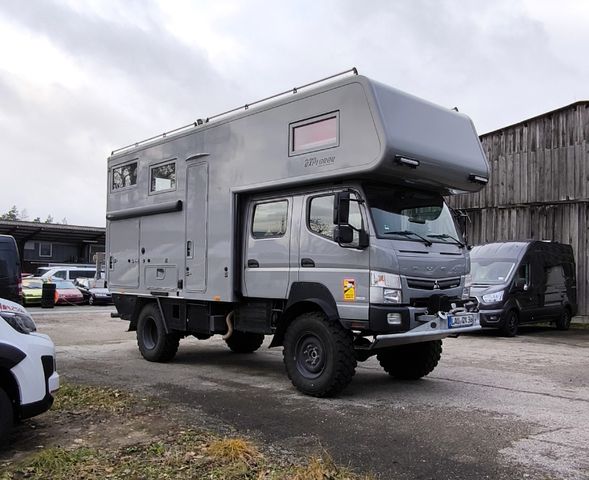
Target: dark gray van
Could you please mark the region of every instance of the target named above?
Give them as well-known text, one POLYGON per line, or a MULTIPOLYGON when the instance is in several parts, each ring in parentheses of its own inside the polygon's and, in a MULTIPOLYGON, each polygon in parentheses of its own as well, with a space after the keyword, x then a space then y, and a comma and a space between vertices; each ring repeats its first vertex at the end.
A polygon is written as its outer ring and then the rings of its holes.
POLYGON ((0 297, 18 303, 22 303, 22 287, 20 259, 16 242, 12 236, 4 235, 0 235, 0 297))
POLYGON ((478 299, 480 311, 481 326, 498 328, 507 336, 517 335, 518 325, 526 323, 553 322, 560 331, 568 329, 572 318, 577 312, 576 280, 574 255, 570 245, 544 241, 492 243, 474 247, 471 252, 472 295, 478 299))

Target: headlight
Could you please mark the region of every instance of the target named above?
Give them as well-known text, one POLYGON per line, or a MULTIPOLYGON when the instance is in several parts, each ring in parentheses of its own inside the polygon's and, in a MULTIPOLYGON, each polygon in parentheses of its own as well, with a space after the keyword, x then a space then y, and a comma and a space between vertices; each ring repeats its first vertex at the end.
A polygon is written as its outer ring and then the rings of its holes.
POLYGON ((381 272, 373 271, 371 273, 371 287, 384 287, 396 289, 401 289, 401 280, 399 275, 381 272))
POLYGON ((488 294, 482 296, 482 299, 484 303, 494 303, 499 302, 503 299, 504 291, 500 291, 488 294))
POLYGON ((376 304, 391 303, 398 304, 402 303, 401 279, 399 275, 375 271, 372 271, 370 275, 370 302, 376 304))
POLYGON ((471 294, 472 278, 471 274, 468 274, 464 276, 464 286, 462 294, 462 300, 467 300, 469 299, 471 294))
POLYGON ((32 318, 24 314, 16 312, 0 312, 0 316, 15 330, 20 333, 24 334, 28 334, 36 331, 36 326, 32 318))

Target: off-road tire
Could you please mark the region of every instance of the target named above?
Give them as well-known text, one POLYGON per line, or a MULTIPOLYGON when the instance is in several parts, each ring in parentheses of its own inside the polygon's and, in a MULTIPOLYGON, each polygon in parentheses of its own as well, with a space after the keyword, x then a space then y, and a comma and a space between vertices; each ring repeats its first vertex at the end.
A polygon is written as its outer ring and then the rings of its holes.
POLYGON ((163 320, 158 307, 156 304, 149 304, 144 307, 140 313, 137 325, 137 341, 139 349, 142 355, 146 360, 154 362, 167 362, 173 359, 177 352, 179 345, 180 336, 175 332, 166 333, 163 320))
POLYGON ((292 321, 285 332, 283 358, 288 376, 295 387, 300 391, 305 394, 317 397, 330 397, 338 394, 348 385, 354 376, 357 363, 354 352, 352 332, 343 328, 337 321, 330 321, 320 312, 309 312, 300 315, 292 321))
POLYGON ((225 340, 229 348, 236 353, 251 353, 260 348, 264 340, 264 335, 248 332, 234 331, 230 337, 226 340, 225 340))
POLYGON ((442 349, 442 340, 432 340, 434 341, 423 342, 397 346, 384 349, 377 354, 377 359, 384 370, 392 377, 405 380, 417 380, 431 373, 437 365, 441 357, 442 349))
POLYGON ((519 318, 518 314, 516 310, 510 310, 506 316, 504 325, 502 326, 500 330, 503 335, 507 337, 513 337, 517 335, 519 326, 519 318))
POLYGON ((0 388, 0 447, 5 447, 8 443, 8 438, 14 422, 14 414, 13 405, 9 397, 4 389, 0 388))
POLYGON ((557 329, 560 330, 564 331, 569 329, 570 328, 571 320, 571 313, 568 308, 564 308, 564 309, 560 317, 556 320, 555 324, 557 329))

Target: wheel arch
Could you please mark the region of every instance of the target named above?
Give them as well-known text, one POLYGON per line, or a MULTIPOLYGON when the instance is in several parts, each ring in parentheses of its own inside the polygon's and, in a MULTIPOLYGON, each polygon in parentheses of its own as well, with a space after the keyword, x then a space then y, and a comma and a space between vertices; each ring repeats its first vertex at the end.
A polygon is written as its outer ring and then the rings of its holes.
POLYGON ((10 370, 4 367, 0 366, 0 387, 5 391, 12 402, 13 403, 15 412, 20 412, 21 399, 18 383, 16 379, 10 370))
POLYGON ((336 303, 330 291, 323 284, 312 282, 295 282, 291 287, 288 299, 284 311, 281 315, 271 343, 270 348, 283 345, 284 336, 287 329, 291 322, 301 314, 316 311, 322 312, 328 320, 334 321, 339 320, 339 315, 336 303))

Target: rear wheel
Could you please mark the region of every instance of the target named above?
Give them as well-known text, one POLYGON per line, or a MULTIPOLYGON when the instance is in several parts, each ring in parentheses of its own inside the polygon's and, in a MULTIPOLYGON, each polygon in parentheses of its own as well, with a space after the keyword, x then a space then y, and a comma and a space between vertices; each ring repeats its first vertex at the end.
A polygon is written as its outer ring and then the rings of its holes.
POLYGON ((178 349, 180 337, 177 333, 166 333, 163 320, 156 304, 149 304, 144 307, 140 313, 137 325, 137 340, 139 349, 142 355, 146 360, 156 362, 166 362, 172 360, 176 354, 178 349))
POLYGON ((9 397, 4 389, 0 388, 0 446, 4 446, 8 444, 8 437, 13 425, 14 419, 14 414, 13 405, 9 397))
POLYGON ((567 330, 570 328, 571 320, 571 313, 568 308, 564 308, 563 312, 559 318, 556 322, 556 328, 559 330, 567 330))
POLYGON ((351 381, 357 364, 354 352, 352 333, 341 326, 338 322, 330 321, 320 312, 310 312, 301 315, 293 320, 285 333, 283 355, 287 373, 293 384, 300 391, 308 395, 319 397, 327 397, 336 395, 344 389, 351 381))
POLYGON ((517 311, 511 309, 507 314, 504 325, 501 329, 502 334, 507 337, 513 337, 517 335, 519 324, 519 319, 517 311))
POLYGON ((377 359, 384 370, 391 376, 399 379, 414 380, 421 378, 432 372, 437 365, 441 357, 442 349, 442 340, 431 341, 390 347, 377 353, 377 359))
POLYGON ((94 298, 93 295, 90 295, 88 299, 88 303, 89 305, 93 305, 95 301, 94 302, 94 298))
POLYGON ((264 340, 264 335, 260 334, 238 331, 234 331, 230 337, 226 341, 227 344, 232 351, 236 353, 251 353, 257 350, 262 344, 264 340))

